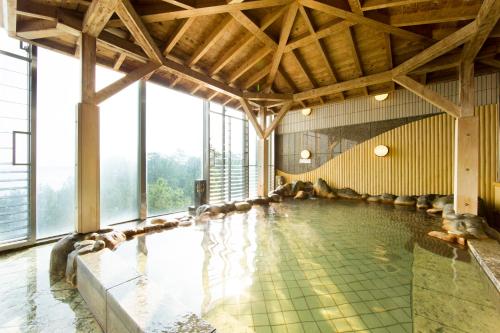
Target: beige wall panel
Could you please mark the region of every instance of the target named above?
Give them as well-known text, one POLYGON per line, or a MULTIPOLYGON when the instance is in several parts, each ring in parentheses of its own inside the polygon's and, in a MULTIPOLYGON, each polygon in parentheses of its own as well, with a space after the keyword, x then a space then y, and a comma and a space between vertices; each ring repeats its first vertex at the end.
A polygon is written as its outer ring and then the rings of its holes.
MULTIPOLYGON (((432 193, 443 194, 451 194, 453 190, 453 167, 454 119, 446 114, 441 114, 428 118, 410 123, 382 134, 356 146, 344 153, 330 160, 317 169, 301 174, 288 174, 277 170, 277 174, 285 177, 288 181, 297 180, 314 181, 320 177, 336 188, 349 187, 361 193, 379 194, 386 193, 392 193, 398 195, 415 195, 432 193), (380 144, 387 145, 390 150, 389 155, 383 158, 375 156, 373 149, 380 144)), ((479 116, 480 128, 480 183, 479 194, 491 209, 494 204, 494 189, 493 185, 496 179, 497 161, 497 144, 498 104, 476 107, 476 112, 479 116)))

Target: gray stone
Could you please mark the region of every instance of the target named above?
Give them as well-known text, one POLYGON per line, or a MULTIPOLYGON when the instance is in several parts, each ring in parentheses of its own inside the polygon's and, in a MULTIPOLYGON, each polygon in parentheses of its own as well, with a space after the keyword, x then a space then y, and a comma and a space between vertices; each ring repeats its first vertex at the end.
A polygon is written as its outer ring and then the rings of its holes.
POLYGON ((75 250, 75 243, 86 239, 87 235, 85 234, 73 233, 59 240, 53 247, 51 252, 50 261, 50 273, 51 281, 57 281, 64 278, 66 270, 67 262, 67 258, 70 253, 75 250))
POLYGON ((288 197, 292 196, 292 184, 288 183, 287 184, 281 185, 276 188, 273 192, 282 196, 288 197))
POLYGON ((429 195, 422 195, 417 198, 416 207, 419 209, 427 209, 431 207, 431 199, 429 195))
POLYGON ((286 184, 286 181, 284 177, 282 176, 275 176, 275 184, 279 186, 286 184))
POLYGON ((313 187, 315 195, 319 197, 324 198, 333 199, 337 197, 336 195, 328 185, 322 178, 320 178, 314 183, 313 187))
POLYGON ((237 202, 235 203, 235 207, 237 211, 246 211, 251 209, 252 205, 247 202, 243 201, 244 202, 237 202))
POLYGON ((349 188, 344 188, 342 189, 338 189, 336 192, 337 196, 344 199, 360 199, 361 197, 361 195, 355 191, 349 188))
POLYGON ((299 191, 303 191, 305 187, 305 183, 299 180, 297 181, 292 182, 292 187, 291 192, 294 197, 299 191))
POLYGON ((393 204, 395 199, 396 199, 396 196, 388 193, 385 193, 380 196, 380 202, 384 203, 385 204, 393 204))
POLYGON ((484 218, 471 214, 456 214, 453 208, 453 204, 446 204, 443 208, 442 214, 443 220, 443 228, 450 234, 456 235, 457 237, 470 238, 484 239, 488 238, 485 231, 487 227, 487 224, 484 218))
POLYGON ((396 205, 407 206, 415 206, 416 204, 416 200, 414 197, 410 196, 399 196, 394 200, 394 204, 396 205))
POLYGON ((309 196, 306 191, 300 190, 302 191, 298 191, 294 198, 294 199, 298 199, 303 200, 307 199, 309 196))
POLYGON ((269 198, 271 202, 280 202, 282 201, 282 197, 278 194, 274 193, 270 193, 269 198))
POLYGON ((368 193, 365 193, 361 194, 361 200, 367 200, 370 195, 368 193))
POLYGON ((447 204, 453 204, 453 196, 451 195, 447 195, 449 196, 440 196, 436 198, 432 201, 432 207, 434 208, 443 210, 444 206, 447 204))
POLYGON ((123 232, 117 230, 113 230, 105 233, 94 233, 88 238, 95 240, 101 240, 105 243, 107 248, 112 249, 116 248, 121 242, 126 241, 127 237, 126 236, 123 232))
POLYGON ((206 212, 208 212, 208 211, 210 207, 210 206, 211 205, 206 204, 199 206, 196 210, 196 216, 199 216, 206 212))
POLYGON ((377 195, 375 196, 371 196, 371 195, 365 200, 368 202, 376 203, 380 202, 381 198, 381 197, 377 195))
POLYGON ((267 197, 257 197, 259 198, 255 198, 251 199, 254 205, 268 205, 269 203, 269 198, 267 197))

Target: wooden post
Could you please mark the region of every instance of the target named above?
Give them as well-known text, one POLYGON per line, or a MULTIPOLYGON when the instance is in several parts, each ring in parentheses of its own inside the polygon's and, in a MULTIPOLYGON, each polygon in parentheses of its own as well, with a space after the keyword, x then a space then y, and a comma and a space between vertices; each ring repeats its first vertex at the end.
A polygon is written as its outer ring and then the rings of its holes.
POLYGON ((461 117, 456 119, 455 134, 454 188, 454 208, 457 213, 465 213, 478 214, 479 168, 479 120, 478 116, 474 115, 474 71, 472 62, 462 62, 460 66, 460 93, 461 117))
POLYGON ((99 109, 95 102, 95 75, 96 53, 96 38, 86 34, 82 34, 81 41, 81 53, 80 57, 81 67, 81 102, 77 106, 77 179, 76 183, 77 205, 76 231, 80 233, 84 233, 96 231, 100 229, 100 171, 99 148, 99 109))
MULTIPOLYGON (((266 138, 259 138, 258 155, 258 164, 259 168, 258 181, 258 195, 261 196, 266 197, 268 193, 268 183, 269 177, 268 173, 269 165, 269 155, 268 146, 269 140, 266 138)), ((261 128, 266 128, 266 108, 262 106, 259 110, 259 120, 261 128)))

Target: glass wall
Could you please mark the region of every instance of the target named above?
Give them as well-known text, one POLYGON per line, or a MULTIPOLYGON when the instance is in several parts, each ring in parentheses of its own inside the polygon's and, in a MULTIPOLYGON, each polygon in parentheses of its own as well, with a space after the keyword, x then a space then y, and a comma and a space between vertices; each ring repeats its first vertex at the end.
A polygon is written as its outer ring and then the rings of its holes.
POLYGON ((256 197, 258 194, 258 165, 257 161, 258 151, 258 138, 254 128, 252 125, 249 125, 248 145, 249 156, 248 157, 248 166, 249 188, 249 198, 256 197))
POLYGON ((213 203, 245 199, 248 195, 248 189, 249 185, 248 178, 249 167, 248 162, 248 123, 243 113, 238 111, 227 108, 215 103, 209 103, 209 122, 210 140, 209 144, 210 182, 210 186, 209 201, 213 203))
POLYGON ((29 156, 30 152, 30 110, 29 106, 30 58, 29 52, 20 48, 20 42, 8 38, 4 30, 0 30, 0 162, 0 245, 16 241, 26 241, 31 237, 30 218, 30 204, 29 200, 31 183, 30 176, 29 156))
MULTIPOLYGON (((107 225, 139 218, 139 132, 139 99, 138 82, 126 88, 100 104, 100 182, 101 190, 100 195, 101 225, 107 225)), ((96 74, 96 87, 98 91, 124 75, 103 67, 98 67, 96 74)))
POLYGON ((194 192, 194 180, 202 178, 203 132, 203 100, 148 82, 146 86, 146 131, 148 215, 153 216, 173 212, 184 211, 193 204, 194 192))
POLYGON ((79 100, 79 60, 42 48, 38 48, 37 81, 37 210, 37 237, 42 238, 61 234, 73 231, 75 222, 75 164, 76 106, 79 100))

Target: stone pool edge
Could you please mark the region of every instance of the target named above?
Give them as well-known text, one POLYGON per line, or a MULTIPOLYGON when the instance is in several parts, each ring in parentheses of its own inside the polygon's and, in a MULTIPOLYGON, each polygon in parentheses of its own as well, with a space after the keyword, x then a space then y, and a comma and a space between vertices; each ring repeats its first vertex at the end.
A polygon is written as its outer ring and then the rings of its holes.
POLYGON ((468 247, 469 251, 477 261, 483 272, 491 282, 496 289, 500 296, 500 246, 499 242, 495 239, 488 239, 482 240, 468 239, 468 247))
POLYGON ((215 333, 216 329, 206 321, 187 309, 179 302, 166 294, 159 285, 138 272, 130 266, 120 257, 109 249, 105 249, 100 251, 86 254, 77 257, 77 289, 105 333, 120 333, 155 332, 159 330, 163 332, 186 332, 215 333), (160 316, 156 315, 160 312, 160 316))

